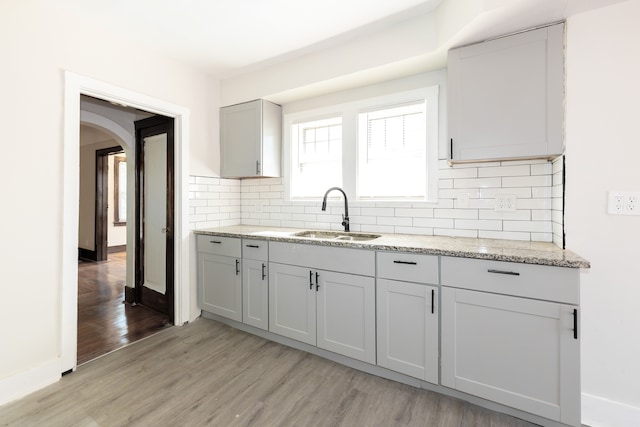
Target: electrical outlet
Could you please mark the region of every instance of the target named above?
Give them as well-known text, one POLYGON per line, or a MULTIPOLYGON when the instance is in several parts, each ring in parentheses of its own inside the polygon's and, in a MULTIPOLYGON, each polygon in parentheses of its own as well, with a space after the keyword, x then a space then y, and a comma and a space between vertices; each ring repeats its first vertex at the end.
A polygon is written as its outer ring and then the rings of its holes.
POLYGON ((516 195, 508 194, 502 194, 500 195, 496 195, 495 200, 495 211, 500 212, 512 212, 516 211, 516 206, 517 200, 516 195))
POLYGON ((619 215, 640 215, 640 192, 613 191, 609 192, 608 209, 608 214, 619 215))

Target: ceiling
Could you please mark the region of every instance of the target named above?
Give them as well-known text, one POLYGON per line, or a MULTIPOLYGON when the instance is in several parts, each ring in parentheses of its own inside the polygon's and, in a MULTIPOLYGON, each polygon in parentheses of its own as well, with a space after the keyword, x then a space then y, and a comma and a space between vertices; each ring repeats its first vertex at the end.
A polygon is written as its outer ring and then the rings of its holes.
MULTIPOLYGON (((56 0, 56 7, 61 8, 103 31, 131 41, 139 46, 147 46, 161 54, 200 69, 220 80, 225 80, 360 38, 372 37, 385 29, 423 15, 434 16, 433 24, 425 25, 425 34, 435 34, 433 51, 425 52, 421 61, 414 61, 422 68, 416 72, 428 71, 425 62, 442 68, 447 48, 562 20, 574 14, 621 1, 617 0, 149 0, 56 0), (454 29, 445 35, 441 29, 447 25, 454 29)), ((383 70, 388 74, 377 79, 396 78, 393 74, 383 70)))
POLYGON ((240 73, 244 68, 296 52, 302 54, 322 43, 337 36, 348 36, 355 37, 405 19, 417 13, 427 13, 437 7, 443 0, 179 0, 109 0, 56 0, 56 6, 66 8, 74 14, 92 24, 113 32, 138 44, 151 45, 169 56, 203 69, 220 79, 240 73))

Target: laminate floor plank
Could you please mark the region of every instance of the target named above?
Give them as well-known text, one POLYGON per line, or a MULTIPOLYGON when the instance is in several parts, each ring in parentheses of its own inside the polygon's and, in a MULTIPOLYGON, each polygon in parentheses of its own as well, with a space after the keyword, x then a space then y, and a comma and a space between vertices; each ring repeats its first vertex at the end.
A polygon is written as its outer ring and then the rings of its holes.
POLYGON ((62 378, 59 382, 15 402, 0 407, 0 426, 77 426, 81 427, 136 426, 295 426, 314 427, 343 426, 402 427, 425 426, 460 426, 527 427, 533 424, 479 407, 466 402, 370 375, 305 352, 290 348, 232 328, 212 320, 201 318, 185 326, 166 329, 117 351, 78 367, 77 371, 62 378))

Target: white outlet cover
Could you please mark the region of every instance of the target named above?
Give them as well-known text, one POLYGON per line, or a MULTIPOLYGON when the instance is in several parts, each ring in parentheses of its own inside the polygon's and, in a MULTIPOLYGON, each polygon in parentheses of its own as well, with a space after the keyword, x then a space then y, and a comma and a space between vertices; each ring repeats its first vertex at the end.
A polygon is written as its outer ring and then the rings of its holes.
POLYGON ((640 215, 640 192, 622 191, 610 191, 608 199, 608 213, 614 215, 640 215))
POLYGON ((495 211, 500 212, 515 212, 517 205, 517 199, 516 195, 512 194, 500 194, 495 196, 495 211))

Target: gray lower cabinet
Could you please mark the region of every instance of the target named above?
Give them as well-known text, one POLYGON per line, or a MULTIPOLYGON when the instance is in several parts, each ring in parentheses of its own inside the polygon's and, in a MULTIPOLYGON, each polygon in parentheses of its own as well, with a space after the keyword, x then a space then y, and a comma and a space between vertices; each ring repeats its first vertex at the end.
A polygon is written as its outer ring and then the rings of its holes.
POLYGON ((459 259, 442 257, 442 264, 441 343, 441 385, 570 425, 580 425, 580 372, 577 299, 571 301, 579 282, 577 270, 499 262, 459 259), (542 301, 545 285, 556 286, 558 295, 566 295, 567 301, 542 301), (495 292, 504 289, 510 289, 530 297, 504 295, 495 292), (558 281, 564 274, 569 281, 558 281))
POLYGON ((438 313, 437 309, 438 287, 384 279, 377 279, 377 365, 436 384, 438 383, 438 313))
POLYGON ((377 365, 438 385, 439 327, 439 291, 438 256, 389 252, 377 252, 377 365))
POLYGON ((198 236, 197 244, 198 248, 198 284, 201 307, 206 311, 238 321, 242 321, 242 283, 241 276, 240 243, 239 239, 233 239, 214 236, 198 236))
POLYGON ((269 331, 343 355, 370 363, 375 363, 375 283, 374 278, 270 262, 269 271, 269 304, 270 308, 269 323, 269 331))
POLYGON ((268 331, 269 312, 268 291, 268 242, 264 241, 242 239, 242 319, 243 323, 268 331))

